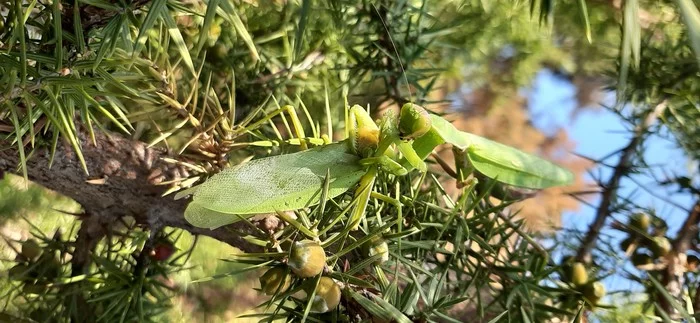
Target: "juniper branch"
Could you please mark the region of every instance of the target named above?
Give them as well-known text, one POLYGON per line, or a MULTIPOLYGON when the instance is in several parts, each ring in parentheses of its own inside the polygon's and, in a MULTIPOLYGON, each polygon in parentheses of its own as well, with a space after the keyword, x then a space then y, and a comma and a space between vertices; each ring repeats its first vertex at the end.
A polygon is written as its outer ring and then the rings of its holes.
MULTIPOLYGON (((99 217, 98 224, 109 225, 124 217, 132 217, 138 224, 148 228, 154 224, 182 229, 196 235, 205 235, 246 251, 255 251, 259 248, 245 241, 242 237, 255 232, 252 228, 243 224, 227 226, 213 230, 194 227, 185 220, 183 214, 187 200, 175 200, 170 196, 162 196, 168 187, 156 184, 160 182, 184 176, 184 171, 177 166, 165 162, 160 158, 166 156, 166 151, 156 148, 149 148, 146 144, 116 135, 95 130, 95 145, 86 130, 78 130, 79 137, 90 175, 85 175, 70 145, 60 143, 50 166, 51 156, 49 147, 37 147, 27 162, 28 178, 34 182, 71 198, 80 204, 84 210, 83 220, 92 217, 99 217)), ((0 147, 14 147, 0 150, 0 172, 15 173, 19 164, 19 158, 15 146, 0 140, 0 147)))
POLYGON ((667 101, 664 100, 648 113, 642 122, 635 130, 633 137, 620 153, 620 159, 614 169, 613 173, 608 180, 603 186, 601 201, 597 209, 595 218, 588 230, 576 255, 576 260, 582 262, 587 263, 591 263, 591 254, 596 244, 597 239, 607 219, 612 213, 611 208, 622 178, 628 174, 630 169, 630 162, 638 147, 641 144, 649 126, 651 126, 667 107, 667 101))

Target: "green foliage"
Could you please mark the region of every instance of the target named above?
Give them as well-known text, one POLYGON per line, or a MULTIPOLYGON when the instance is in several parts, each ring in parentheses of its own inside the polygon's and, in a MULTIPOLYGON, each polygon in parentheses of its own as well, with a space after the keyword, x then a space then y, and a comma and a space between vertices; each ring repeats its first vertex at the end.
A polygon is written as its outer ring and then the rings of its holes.
MULTIPOLYGON (((107 131, 169 149, 169 160, 188 169, 190 175, 164 184, 170 193, 198 184, 186 218, 202 228, 218 227, 258 213, 295 209, 294 214, 277 212, 285 228, 244 236, 245 241, 265 249, 259 253, 235 256, 223 272, 181 272, 187 261, 209 267, 220 254, 190 255, 189 242, 166 261, 150 261, 148 255, 156 237, 174 241, 179 231, 150 231, 127 221, 98 242, 89 267, 81 269, 68 262, 78 253, 75 231, 41 237, 42 254, 55 256, 51 275, 34 272, 40 261, 20 258, 7 262, 17 268, 3 290, 9 315, 57 315, 66 320, 91 312, 95 321, 163 320, 172 295, 185 293, 166 283, 169 276, 189 281, 251 272, 261 267, 286 266, 289 243, 309 239, 318 240, 327 254, 322 277, 292 278, 291 289, 274 294, 252 318, 314 320, 372 319, 406 321, 458 321, 456 314, 473 311, 470 318, 532 322, 579 317, 595 304, 581 296, 582 289, 561 281, 546 249, 524 230, 511 208, 510 185, 538 189, 571 182, 571 174, 540 159, 458 130, 438 116, 433 116, 430 131, 398 129, 391 113, 379 123, 379 140, 373 142, 376 126, 366 133, 354 132, 373 121, 350 122, 344 137, 335 132, 343 120, 352 120, 347 100, 377 107, 414 102, 436 110, 434 91, 449 82, 449 77, 467 78, 469 87, 484 87, 498 96, 531 85, 532 77, 545 66, 566 77, 602 75, 617 92, 618 106, 612 108, 635 130, 662 102, 661 125, 642 129, 641 142, 652 133, 666 133, 697 163, 699 147, 698 118, 697 6, 691 2, 624 1, 621 9, 601 1, 310 1, 85 1, 63 2, 0 0, 0 141, 17 150, 26 177, 26 162, 39 149, 70 145, 87 171, 80 145, 95 140, 94 131, 107 131), (327 313, 319 313, 314 304, 319 284, 330 276, 342 289, 340 305, 327 313), (428 156, 441 142, 456 146, 454 166, 428 156), (387 252, 370 253, 365 245, 384 240, 387 252), (457 193, 448 195, 447 179, 458 180, 457 193), (349 155, 342 144, 330 143, 351 138, 349 155), (643 11, 658 20, 643 21, 643 11), (237 202, 225 199, 234 190, 237 202), (437 160, 443 170, 430 167, 437 160)), ((20 207, 49 204, 32 189, 20 197, 16 190, 0 187, 0 210, 3 222, 20 207)), ((658 272, 650 271, 639 282, 647 283, 651 301, 674 298, 655 282, 658 272)), ((680 175, 665 181, 697 196, 696 179, 680 175)), ((627 175, 649 167, 640 157, 625 167, 627 175)), ((626 212, 634 208, 621 197, 609 212, 626 212)), ((590 281, 596 283, 607 274, 605 265, 590 271, 590 281)), ((683 317, 690 315, 680 303, 670 302, 683 317)), ((652 240, 646 233, 636 236, 638 245, 652 240)), ((218 250, 220 244, 210 241, 199 245, 218 250)))
POLYGON ((692 1, 684 0, 679 0, 675 2, 678 4, 679 8, 687 27, 688 31, 688 37, 698 60, 698 63, 700 63, 700 12, 697 7, 692 1))
POLYGON ((148 264, 145 255, 139 256, 139 251, 148 237, 147 233, 127 227, 124 231, 125 235, 111 239, 99 245, 93 255, 94 265, 82 275, 71 275, 71 264, 69 260, 77 256, 74 248, 65 248, 76 241, 63 240, 74 238, 75 230, 63 235, 59 231, 51 237, 40 237, 41 255, 38 259, 24 259, 18 255, 13 268, 15 274, 3 279, 3 285, 8 287, 2 296, 4 308, 16 308, 33 320, 38 321, 57 319, 62 322, 71 319, 84 319, 89 317, 94 321, 110 322, 124 320, 157 321, 170 305, 171 289, 160 280, 161 275, 169 275, 183 266, 176 264, 184 259, 181 255, 166 262, 152 262, 148 264), (89 310, 90 314, 86 317, 85 310, 89 310))
MULTIPOLYGON (((374 317, 439 320, 447 319, 449 308, 464 301, 476 305, 481 313, 500 313, 507 308, 513 321, 525 313, 537 321, 551 316, 544 300, 559 291, 538 286, 541 279, 550 273, 544 266, 534 265, 533 259, 521 251, 534 247, 517 233, 519 225, 508 218, 494 220, 494 212, 501 212, 504 206, 479 205, 480 198, 472 186, 464 189, 457 201, 452 201, 442 190, 437 177, 411 173, 405 176, 379 175, 376 199, 367 205, 367 217, 361 223, 357 234, 347 235, 345 225, 336 222, 352 203, 349 198, 328 204, 322 213, 319 206, 297 211, 297 218, 309 222, 311 230, 318 223, 330 223, 329 228, 319 226, 318 238, 328 255, 324 275, 335 279, 344 285, 342 307, 327 314, 308 314, 310 319, 329 320, 333 318, 344 320, 346 311, 358 306, 374 317), (379 263, 380 254, 370 256, 362 245, 380 238, 387 242, 390 260, 379 263), (484 295, 465 295, 463 291, 472 288, 476 290, 493 291, 497 298, 492 301, 480 300, 484 295), (455 208, 446 208, 433 204, 436 198, 445 200, 455 208), (479 277, 497 275, 497 286, 479 277), (516 250, 509 248, 505 241, 513 241, 516 250), (340 259, 357 259, 348 263, 340 259), (398 204, 397 198, 407 202, 398 204), (360 277, 373 277, 366 281, 360 277), (473 216, 465 217, 471 211, 473 216)), ((294 224, 276 234, 276 241, 267 243, 266 252, 239 256, 232 260, 251 267, 283 265, 287 251, 283 248, 290 241, 308 238, 294 224)), ((253 317, 270 319, 283 316, 302 318, 307 301, 295 293, 307 284, 313 284, 316 277, 303 279, 293 275, 292 287, 288 291, 276 293, 265 305, 272 307, 268 314, 255 314, 253 317)))
MULTIPOLYGON (((147 233, 138 231, 118 239, 102 240, 98 243, 97 250, 100 264, 91 268, 88 275, 77 278, 70 278, 70 256, 74 251, 71 246, 75 243, 78 222, 76 217, 62 212, 78 213, 81 209, 74 201, 46 190, 34 184, 27 185, 21 178, 7 174, 0 184, 0 205, 3 205, 2 218, 3 232, 12 232, 12 237, 3 234, 6 243, 0 244, 0 251, 5 255, 0 263, 0 269, 4 274, 0 278, 0 305, 3 309, 0 320, 4 320, 9 315, 33 315, 34 320, 41 321, 41 317, 47 318, 68 317, 72 310, 64 305, 70 305, 74 296, 81 294, 87 297, 97 290, 112 293, 134 293, 139 284, 157 281, 156 286, 148 289, 165 291, 167 298, 154 303, 147 298, 142 304, 146 312, 162 312, 151 319, 157 321, 176 317, 182 310, 171 308, 174 297, 182 297, 183 293, 172 288, 188 285, 192 280, 238 269, 235 265, 227 262, 214 262, 210 260, 227 256, 238 251, 210 238, 197 239, 188 233, 180 231, 171 233, 171 237, 179 235, 175 243, 176 253, 165 263, 150 265, 152 273, 143 281, 135 277, 126 280, 112 278, 133 276, 133 251, 139 251, 147 233), (43 258, 24 259, 23 245, 27 242, 15 240, 20 234, 38 242, 43 258), (26 266, 28 275, 37 279, 29 281, 9 279, 7 273, 19 265, 26 266), (60 268, 54 278, 47 277, 48 269, 44 263, 49 259, 45 256, 51 254, 61 262, 60 268), (176 284, 164 289, 161 285, 166 277, 176 284), (196 242, 196 246, 186 260, 179 256, 186 253, 196 242), (60 297, 70 297, 63 305, 58 301, 60 297), (28 293, 40 289, 45 289, 45 293, 28 293), (113 275, 107 279, 110 270, 113 275)), ((196 297, 215 284, 201 283, 190 288, 190 298, 185 298, 184 303, 196 303, 196 297)), ((218 280, 214 286, 232 290, 236 285, 236 281, 244 277, 233 277, 218 280)), ((205 305, 200 305, 191 315, 216 315, 215 310, 205 305)), ((114 298, 110 298, 97 302, 102 307, 124 301, 114 298)), ((99 321, 115 321, 109 314, 99 321)), ((131 316, 138 312, 135 307, 131 309, 131 316)), ((118 237, 125 232, 114 232, 118 237)), ((120 311, 117 320, 124 314, 120 311)))
MULTIPOLYGON (((141 259, 140 253, 148 237, 148 233, 134 228, 122 227, 112 239, 104 239, 99 242, 93 255, 94 265, 83 275, 71 275, 71 260, 75 251, 71 246, 75 244, 77 231, 75 216, 42 211, 47 205, 32 204, 13 210, 24 214, 28 221, 12 220, 5 223, 5 227, 11 227, 19 233, 31 231, 34 241, 39 241, 40 257, 27 259, 21 246, 27 242, 9 241, 0 248, 4 253, 16 255, 13 260, 5 259, 0 264, 7 274, 0 278, 0 304, 4 309, 1 315, 21 314, 36 321, 53 320, 63 322, 72 317, 84 319, 85 304, 81 302, 86 299, 96 322, 111 322, 123 320, 156 321, 160 322, 181 313, 181 309, 172 309, 173 297, 183 297, 182 287, 193 280, 236 269, 235 265, 224 262, 212 262, 208 260, 236 252, 233 248, 223 248, 219 242, 211 239, 196 239, 183 231, 171 231, 161 238, 175 243, 175 254, 165 261, 151 261, 144 267, 146 257, 141 259), (58 227, 62 228, 52 236, 43 234, 58 227)), ((72 210, 73 204, 60 197, 48 196, 46 191, 36 187, 28 191, 16 190, 16 197, 22 200, 37 195, 55 207, 72 210)), ((185 298, 185 302, 194 302, 201 289, 212 288, 203 282, 190 290, 191 299, 185 298)), ((224 288, 233 288, 238 277, 217 281, 216 286, 224 288)), ((208 309, 207 315, 216 314, 212 309, 208 309)), ((192 315, 200 313, 200 309, 192 315)))

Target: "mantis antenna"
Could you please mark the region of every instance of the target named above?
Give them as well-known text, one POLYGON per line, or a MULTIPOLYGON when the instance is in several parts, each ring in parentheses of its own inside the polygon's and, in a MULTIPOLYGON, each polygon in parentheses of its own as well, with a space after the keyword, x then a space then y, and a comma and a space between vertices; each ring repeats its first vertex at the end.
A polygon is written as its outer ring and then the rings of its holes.
POLYGON ((395 53, 397 59, 401 69, 403 78, 407 89, 409 94, 409 102, 413 102, 413 95, 411 91, 410 85, 408 81, 405 69, 403 65, 402 61, 395 44, 391 35, 391 33, 382 16, 378 9, 374 3, 371 3, 384 28, 395 53))

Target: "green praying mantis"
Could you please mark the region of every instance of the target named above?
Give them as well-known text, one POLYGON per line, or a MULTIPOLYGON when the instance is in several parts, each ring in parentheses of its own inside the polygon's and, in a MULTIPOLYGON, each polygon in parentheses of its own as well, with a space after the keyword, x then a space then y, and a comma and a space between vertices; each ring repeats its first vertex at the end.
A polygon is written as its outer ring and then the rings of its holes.
POLYGON ((325 200, 334 198, 354 188, 354 207, 349 216, 347 225, 355 230, 363 218, 379 171, 399 176, 403 176, 414 170, 427 171, 425 160, 437 146, 450 143, 454 150, 460 152, 468 165, 482 175, 507 185, 526 189, 539 189, 568 184, 573 181, 573 174, 567 170, 541 158, 502 144, 456 129, 451 123, 439 116, 429 113, 421 107, 412 103, 402 106, 398 119, 392 112, 385 113, 377 124, 362 106, 356 105, 347 110, 346 125, 349 137, 344 141, 328 144, 294 153, 257 159, 220 172, 201 184, 179 193, 176 198, 192 194, 192 199, 185 212, 185 218, 194 226, 212 229, 239 221, 257 214, 301 209, 319 204, 325 200))

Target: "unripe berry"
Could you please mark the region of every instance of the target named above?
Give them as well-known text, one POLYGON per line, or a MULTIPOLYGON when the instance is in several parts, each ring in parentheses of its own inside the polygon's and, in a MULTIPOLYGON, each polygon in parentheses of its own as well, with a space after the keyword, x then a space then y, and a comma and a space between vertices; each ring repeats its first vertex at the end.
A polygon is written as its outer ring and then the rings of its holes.
POLYGON ((316 242, 309 240, 302 241, 293 242, 290 252, 288 264, 293 272, 298 276, 302 278, 306 278, 316 276, 322 272, 325 266, 326 256, 322 247, 316 242))
POLYGON ((331 278, 327 277, 321 277, 317 287, 316 287, 314 299, 312 301, 311 312, 322 313, 328 312, 334 309, 340 304, 341 292, 339 285, 331 278))
POLYGON ((259 280, 261 285, 262 292, 268 295, 273 295, 277 292, 282 293, 286 291, 291 284, 291 277, 286 273, 284 268, 280 267, 273 267, 267 271, 261 276, 259 280))
POLYGON ((365 245, 366 252, 369 257, 372 257, 376 255, 381 255, 375 262, 375 264, 380 265, 385 262, 389 260, 389 252, 388 243, 380 237, 375 236, 368 241, 365 245))
POLYGON ((405 103, 401 109, 399 119, 399 130, 402 138, 409 139, 417 138, 422 136, 432 128, 432 121, 427 111, 422 107, 412 103, 405 103))
POLYGON ((657 258, 666 256, 672 248, 670 241, 664 237, 653 237, 649 244, 649 248, 652 252, 657 258))
POLYGON ((42 251, 42 249, 34 239, 29 239, 22 244, 22 247, 21 252, 22 256, 29 260, 33 260, 37 258, 41 255, 42 251))
POLYGON ((651 223, 651 218, 648 214, 644 213, 636 213, 630 217, 629 226, 643 232, 647 231, 651 223))
POLYGON ((575 285, 578 286, 584 285, 588 280, 588 275, 584 264, 580 262, 576 262, 574 256, 567 256, 561 259, 561 269, 562 279, 575 285))
POLYGON ((577 286, 581 286, 585 285, 588 281, 588 274, 585 267, 583 263, 580 262, 576 262, 572 264, 571 269, 571 283, 572 283, 577 286))
POLYGON ((605 286, 599 281, 594 281, 596 282, 591 282, 584 287, 583 294, 589 303, 593 305, 597 305, 600 300, 605 296, 606 292, 605 286))

